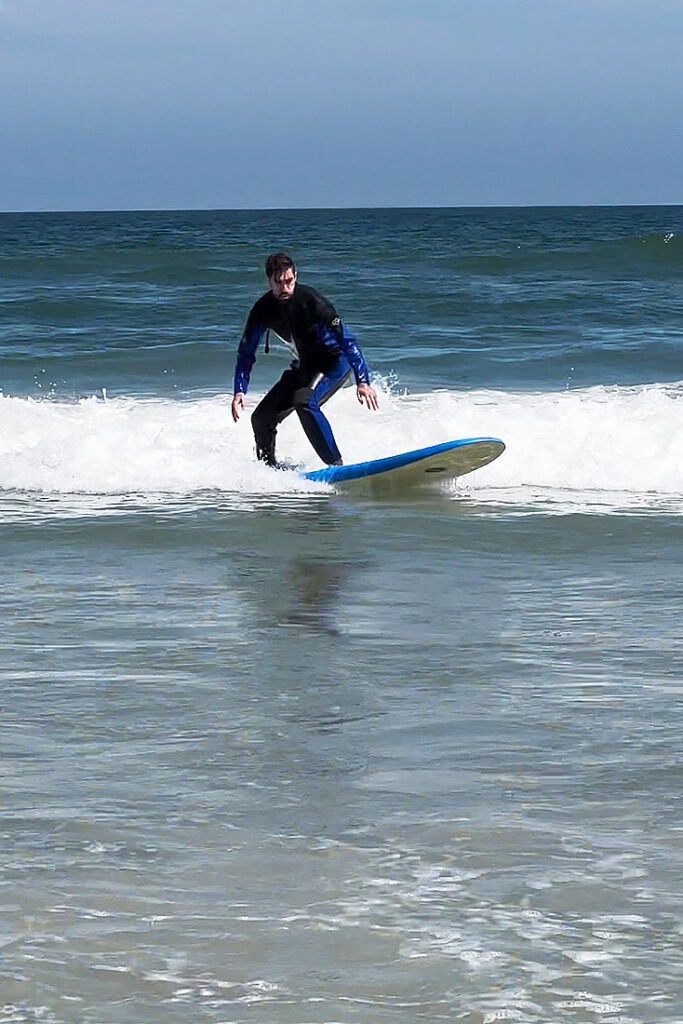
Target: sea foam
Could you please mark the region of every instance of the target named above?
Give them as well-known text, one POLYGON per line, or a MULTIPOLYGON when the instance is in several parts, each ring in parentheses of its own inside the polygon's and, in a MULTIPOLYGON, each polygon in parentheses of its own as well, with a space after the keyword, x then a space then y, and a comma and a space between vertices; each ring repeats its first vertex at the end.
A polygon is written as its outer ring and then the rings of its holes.
MULTIPOLYGON (((629 387, 603 386, 557 392, 439 391, 410 395, 381 390, 378 413, 359 407, 353 387, 336 396, 327 408, 346 463, 361 461, 462 437, 497 436, 507 444, 504 456, 467 478, 467 489, 546 488, 578 491, 643 492, 659 495, 680 495, 683 491, 683 382, 629 387)), ((153 400, 129 397, 89 398, 71 402, 0 395, 0 489, 52 493, 127 494, 187 494, 206 489, 260 493, 313 489, 293 473, 274 473, 255 461, 248 411, 237 424, 232 423, 228 396, 178 400, 153 400)), ((280 426, 277 455, 306 469, 320 465, 293 415, 280 426)), ((259 395, 249 396, 249 408, 254 408, 259 395)))

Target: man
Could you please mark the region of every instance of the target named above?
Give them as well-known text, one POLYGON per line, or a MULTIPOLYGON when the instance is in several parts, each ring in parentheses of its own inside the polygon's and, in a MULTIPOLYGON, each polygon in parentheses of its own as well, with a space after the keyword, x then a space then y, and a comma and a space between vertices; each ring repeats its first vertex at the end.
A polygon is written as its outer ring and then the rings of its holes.
POLYGON ((237 352, 232 409, 233 420, 237 421, 245 406, 245 397, 258 346, 265 332, 273 331, 294 353, 295 359, 279 380, 258 405, 252 416, 257 458, 271 466, 276 466, 275 447, 277 427, 292 411, 296 411, 307 437, 321 460, 328 465, 342 465, 342 459, 329 423, 320 408, 345 382, 353 371, 356 383, 358 401, 374 411, 378 408, 377 394, 369 383, 369 372, 361 351, 329 302, 314 290, 297 282, 297 270, 291 258, 282 252, 268 256, 265 266, 269 289, 252 307, 237 352))

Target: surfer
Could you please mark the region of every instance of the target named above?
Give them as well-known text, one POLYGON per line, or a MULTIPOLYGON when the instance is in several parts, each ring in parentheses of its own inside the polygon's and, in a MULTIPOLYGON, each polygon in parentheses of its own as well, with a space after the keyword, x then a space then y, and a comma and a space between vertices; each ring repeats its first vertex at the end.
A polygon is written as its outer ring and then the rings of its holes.
POLYGON ((270 289, 252 306, 238 347, 231 412, 235 422, 245 407, 245 397, 258 346, 266 333, 265 351, 268 352, 268 332, 274 332, 294 354, 294 361, 256 407, 251 418, 255 438, 257 459, 276 467, 275 448, 277 427, 292 411, 296 412, 308 439, 323 462, 329 465, 342 465, 342 459, 329 423, 320 407, 339 390, 353 371, 358 401, 374 411, 378 408, 377 394, 369 382, 369 373, 362 352, 328 300, 311 288, 298 283, 295 263, 285 253, 275 253, 266 258, 265 269, 270 289))

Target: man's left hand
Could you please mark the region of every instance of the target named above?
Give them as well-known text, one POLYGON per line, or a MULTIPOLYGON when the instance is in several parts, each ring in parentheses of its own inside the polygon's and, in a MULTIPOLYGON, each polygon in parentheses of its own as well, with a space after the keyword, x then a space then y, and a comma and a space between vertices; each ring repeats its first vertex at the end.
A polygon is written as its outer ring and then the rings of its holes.
POLYGON ((365 403, 369 409, 378 410, 378 400, 376 391, 368 384, 362 383, 357 386, 357 396, 358 400, 361 404, 365 403))

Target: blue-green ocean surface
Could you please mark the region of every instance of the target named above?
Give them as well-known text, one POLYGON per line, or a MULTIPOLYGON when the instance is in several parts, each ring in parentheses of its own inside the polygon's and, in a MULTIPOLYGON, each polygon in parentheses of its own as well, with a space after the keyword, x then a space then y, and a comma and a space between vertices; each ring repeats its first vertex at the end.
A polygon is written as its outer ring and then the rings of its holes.
MULTIPOLYGON (((406 1024, 456 1020, 470 1024, 678 1024, 683 1017, 680 896, 682 857, 683 208, 203 212, 0 215, 0 542, 2 553, 0 672, 0 1024, 406 1024), (235 350, 249 306, 264 289, 262 260, 280 247, 293 252, 302 280, 328 295, 361 343, 380 394, 380 412, 362 410, 349 387, 326 407, 347 463, 465 436, 498 435, 508 446, 502 458, 455 485, 386 499, 357 497, 255 464, 248 415, 233 425, 228 409, 235 350)), ((287 365, 288 353, 274 344, 258 357, 248 398, 250 409, 287 365)), ((309 469, 319 465, 293 416, 281 427, 278 454, 309 469)))

